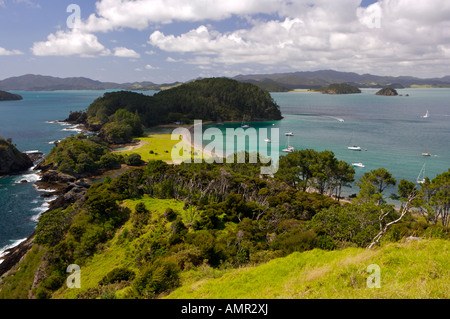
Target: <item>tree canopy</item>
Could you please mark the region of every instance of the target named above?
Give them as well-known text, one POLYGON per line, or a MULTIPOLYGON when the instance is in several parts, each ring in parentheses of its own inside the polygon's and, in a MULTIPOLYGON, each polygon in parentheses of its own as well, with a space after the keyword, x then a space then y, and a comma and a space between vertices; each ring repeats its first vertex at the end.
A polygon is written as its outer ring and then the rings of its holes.
POLYGON ((268 92, 250 83, 244 83, 225 78, 209 78, 188 83, 177 87, 162 91, 152 96, 126 91, 106 93, 103 97, 96 99, 89 107, 87 111, 89 123, 105 124, 111 121, 110 117, 121 108, 133 114, 138 114, 143 125, 147 127, 166 123, 192 121, 196 119, 201 119, 205 121, 241 121, 244 115, 247 120, 278 120, 282 118, 279 107, 273 100, 268 92))

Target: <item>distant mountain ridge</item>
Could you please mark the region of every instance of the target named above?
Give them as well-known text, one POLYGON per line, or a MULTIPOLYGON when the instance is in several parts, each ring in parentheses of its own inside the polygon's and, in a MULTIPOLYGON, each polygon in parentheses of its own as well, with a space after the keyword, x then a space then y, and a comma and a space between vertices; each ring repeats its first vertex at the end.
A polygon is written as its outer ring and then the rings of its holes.
POLYGON ((103 82, 83 77, 76 77, 62 78, 50 76, 28 74, 21 76, 8 78, 0 81, 0 90, 32 91, 45 91, 68 90, 102 90, 113 89, 136 90, 159 90, 166 87, 172 87, 180 84, 179 82, 159 85, 152 82, 143 82, 125 83, 121 84, 112 82, 103 82))
POLYGON ((342 72, 330 70, 323 70, 319 71, 296 72, 288 73, 263 74, 243 75, 239 75, 233 78, 239 81, 248 82, 262 86, 273 86, 284 87, 285 90, 300 89, 316 89, 336 83, 346 83, 361 88, 382 88, 388 86, 394 88, 404 88, 418 86, 441 87, 450 87, 450 76, 446 76, 441 78, 435 78, 425 79, 409 76, 401 76, 397 77, 389 76, 380 76, 368 74, 361 75, 353 72, 342 72))
MULTIPOLYGON (((248 82, 259 86, 267 91, 276 92, 290 91, 296 89, 316 89, 337 83, 346 83, 353 86, 361 88, 378 88, 391 87, 397 89, 412 87, 427 87, 450 88, 450 75, 440 78, 431 78, 425 79, 409 76, 382 76, 367 74, 359 74, 352 72, 342 72, 331 70, 322 70, 318 71, 304 71, 285 73, 260 74, 239 75, 231 78, 241 82, 248 82)), ((43 91, 66 90, 103 90, 112 89, 135 90, 160 90, 173 87, 182 84, 181 82, 170 83, 166 84, 157 84, 147 81, 141 82, 125 83, 103 82, 83 77, 73 77, 63 78, 39 75, 28 74, 20 76, 8 78, 0 81, 0 90, 9 91, 13 90, 20 91, 43 91)))

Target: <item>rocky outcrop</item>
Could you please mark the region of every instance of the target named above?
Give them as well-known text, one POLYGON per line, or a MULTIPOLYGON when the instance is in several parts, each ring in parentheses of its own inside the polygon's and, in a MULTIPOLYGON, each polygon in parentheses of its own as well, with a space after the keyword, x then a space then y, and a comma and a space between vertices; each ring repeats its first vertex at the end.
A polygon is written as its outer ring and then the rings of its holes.
POLYGON ((0 282, 2 276, 22 260, 26 253, 32 248, 34 240, 34 233, 26 240, 21 243, 17 246, 13 248, 6 251, 6 256, 0 264, 0 282))
POLYGON ((0 175, 7 175, 17 173, 28 169, 33 166, 33 161, 26 154, 21 152, 12 144, 11 140, 5 140, 0 137, 0 175))
POLYGON ((376 95, 387 96, 398 96, 398 92, 394 89, 390 87, 386 87, 377 92, 376 95))

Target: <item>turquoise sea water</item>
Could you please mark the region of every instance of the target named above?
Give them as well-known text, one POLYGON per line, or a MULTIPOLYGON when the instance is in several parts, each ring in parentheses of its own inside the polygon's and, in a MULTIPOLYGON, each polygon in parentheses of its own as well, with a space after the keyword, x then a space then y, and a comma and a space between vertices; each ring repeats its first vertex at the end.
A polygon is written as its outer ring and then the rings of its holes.
MULTIPOLYGON (((325 95, 318 93, 303 92, 293 93, 272 93, 272 97, 280 105, 284 119, 276 122, 250 123, 253 128, 279 128, 280 136, 279 146, 280 150, 287 146, 287 138, 283 133, 292 132, 296 135, 290 138, 289 144, 297 149, 314 149, 318 151, 329 150, 333 151, 338 159, 350 163, 363 163, 366 168, 356 168, 356 181, 366 172, 382 167, 386 168, 397 180, 405 179, 415 182, 424 164, 427 177, 432 178, 450 168, 450 89, 404 89, 398 91, 402 96, 392 97, 376 96, 376 89, 363 89, 363 93, 354 95, 325 95), (347 146, 357 145, 363 148, 362 152, 348 150, 347 146), (424 151, 432 153, 431 157, 421 156, 424 151), (430 117, 426 119, 422 118, 429 109, 430 117)), ((218 126, 223 132, 228 127, 241 127, 241 123, 218 126)), ((355 187, 344 191, 348 195, 359 191, 355 187)), ((245 148, 253 152, 256 148, 245 148)), ((240 150, 245 146, 236 145, 240 150)))
MULTIPOLYGON (((389 97, 375 96, 376 90, 366 89, 359 95, 332 96, 315 93, 272 93, 272 97, 280 106, 284 117, 282 121, 271 122, 249 123, 254 128, 279 128, 280 138, 278 145, 280 150, 286 146, 285 132, 292 132, 296 135, 290 139, 290 144, 297 149, 309 148, 333 151, 339 160, 344 160, 350 163, 363 162, 367 168, 356 168, 357 180, 365 172, 381 167, 388 169, 399 182, 402 178, 415 181, 425 162, 427 175, 432 178, 450 168, 450 89, 412 89, 398 90, 402 97, 389 97), (368 151, 356 152, 347 150, 348 144, 356 144, 368 151), (420 155, 426 150, 434 155, 427 158, 420 155), (427 119, 420 118, 428 109, 431 116, 427 119)), ((21 151, 38 150, 48 155, 53 145, 48 143, 77 133, 75 128, 51 121, 64 120, 71 111, 84 110, 98 97, 102 96, 106 91, 58 91, 56 92, 16 92, 24 97, 24 101, 0 102, 0 136, 7 138, 11 137, 21 151)), ((38 177, 32 170, 19 175, 0 178, 0 256, 5 247, 14 244, 30 235, 34 231, 37 217, 48 208, 49 198, 45 200, 39 196, 43 193, 37 190, 32 183, 20 184, 20 180, 36 181, 38 177)), ((228 127, 240 127, 240 123, 216 126, 223 130, 228 127)), ((347 193, 356 193, 357 189, 347 189, 347 193)))

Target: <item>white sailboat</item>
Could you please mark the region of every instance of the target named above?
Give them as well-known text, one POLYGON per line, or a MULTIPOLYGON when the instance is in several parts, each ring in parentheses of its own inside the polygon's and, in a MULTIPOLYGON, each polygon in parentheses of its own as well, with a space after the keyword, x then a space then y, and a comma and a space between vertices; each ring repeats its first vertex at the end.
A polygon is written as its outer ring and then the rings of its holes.
POLYGON ((425 162, 417 178, 417 183, 420 184, 424 184, 425 182, 425 170, 426 164, 425 162))
POLYGON ((432 155, 429 151, 428 153, 427 147, 425 147, 425 151, 421 153, 423 154, 420 155, 428 157, 432 156, 432 155))
POLYGON ((251 126, 247 124, 245 124, 245 118, 244 116, 242 123, 241 124, 241 128, 247 129, 245 128, 250 128, 251 126))
POLYGON ((425 115, 422 116, 422 118, 429 118, 429 110, 427 110, 425 115))
POLYGON ((287 147, 281 151, 288 153, 291 153, 296 149, 288 144, 290 144, 290 136, 288 136, 287 143, 287 147))
POLYGON ((352 163, 352 166, 356 167, 365 168, 366 166, 362 163, 352 163))
MULTIPOLYGON (((359 146, 354 145, 352 146, 348 146, 348 150, 357 151, 362 151, 362 148, 359 146)), ((353 138, 353 132, 352 135, 348 144, 350 145, 352 144, 350 144, 353 138)))

